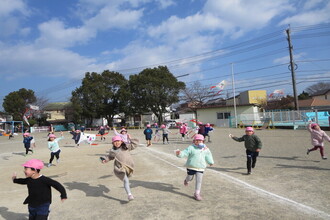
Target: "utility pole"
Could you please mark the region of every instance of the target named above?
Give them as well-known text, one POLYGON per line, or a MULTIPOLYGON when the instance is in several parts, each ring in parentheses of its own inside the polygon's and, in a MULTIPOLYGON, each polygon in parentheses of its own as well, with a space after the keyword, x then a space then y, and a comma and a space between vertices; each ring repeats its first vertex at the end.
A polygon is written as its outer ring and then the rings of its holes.
POLYGON ((235 125, 235 128, 237 128, 237 116, 236 103, 236 99, 235 95, 236 97, 235 90, 235 81, 234 76, 233 63, 231 63, 231 67, 232 81, 233 94, 234 108, 235 125))
POLYGON ((294 63, 293 56, 293 47, 291 43, 290 31, 290 27, 286 30, 288 43, 289 47, 290 61, 289 71, 290 69, 292 77, 292 81, 294 97, 295 110, 299 110, 298 98, 297 94, 296 83, 296 79, 295 74, 296 64, 294 63))

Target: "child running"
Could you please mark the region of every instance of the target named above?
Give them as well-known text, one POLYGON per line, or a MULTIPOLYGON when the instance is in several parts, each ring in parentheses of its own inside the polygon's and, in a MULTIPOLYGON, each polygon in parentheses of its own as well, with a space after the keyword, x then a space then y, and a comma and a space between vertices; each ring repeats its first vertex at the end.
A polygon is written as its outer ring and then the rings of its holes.
POLYGON ((134 199, 133 195, 132 195, 129 184, 129 180, 128 178, 133 174, 134 168, 134 162, 132 157, 130 153, 131 150, 135 149, 137 145, 135 144, 125 144, 122 139, 121 136, 115 136, 112 138, 112 142, 113 146, 106 158, 102 157, 100 158, 102 162, 102 163, 106 163, 110 161, 110 160, 114 160, 114 172, 117 177, 124 182, 124 187, 126 192, 128 196, 128 200, 130 201, 134 199))
POLYGON ((76 147, 79 147, 79 142, 81 134, 80 130, 76 130, 72 129, 73 130, 69 132, 73 137, 71 138, 75 141, 76 147))
POLYGON ((144 131, 145 138, 147 142, 147 147, 151 146, 152 144, 151 142, 152 138, 153 130, 152 132, 151 125, 149 124, 148 123, 146 127, 147 127, 144 131))
POLYGON ((308 130, 311 134, 311 143, 312 141, 313 148, 309 149, 307 149, 307 155, 312 151, 314 151, 318 149, 320 149, 320 153, 323 160, 326 160, 327 158, 324 153, 324 139, 325 139, 330 142, 330 138, 320 127, 317 123, 310 123, 307 128, 308 130))
POLYGON ((24 133, 23 136, 23 141, 25 149, 26 149, 25 156, 27 156, 29 151, 33 154, 33 150, 31 148, 31 142, 32 144, 33 137, 31 137, 29 133, 24 133))
POLYGON ((125 143, 130 143, 131 136, 128 134, 126 129, 124 128, 123 127, 120 131, 120 133, 117 131, 115 127, 113 127, 113 130, 115 134, 115 136, 120 136, 125 143))
POLYGON ((208 165, 213 166, 214 162, 211 151, 209 149, 204 143, 204 136, 199 134, 198 134, 196 135, 195 135, 193 140, 193 144, 188 147, 184 150, 183 151, 177 150, 176 149, 176 153, 177 157, 181 158, 183 157, 187 157, 187 161, 185 165, 187 168, 187 175, 184 181, 184 185, 187 187, 189 182, 193 180, 194 175, 196 175, 196 179, 195 188, 194 198, 198 201, 202 200, 201 194, 200 196, 203 175, 204 171, 207 166, 208 165))
POLYGON ((24 166, 24 173, 27 178, 17 178, 17 175, 15 173, 12 177, 13 182, 18 184, 27 185, 28 191, 28 196, 22 204, 28 204, 29 218, 31 220, 47 220, 50 210, 49 208, 52 201, 51 190, 51 186, 61 193, 60 197, 62 202, 67 199, 66 189, 58 182, 52 179, 47 177, 40 174, 40 170, 43 168, 44 164, 42 161, 36 159, 32 159, 21 165, 24 166))
POLYGON ((160 128, 161 128, 163 140, 163 144, 165 144, 165 139, 167 142, 168 145, 169 143, 168 134, 171 133, 168 128, 167 128, 165 124, 162 124, 160 128))
POLYGON ((245 135, 239 138, 234 136, 231 134, 229 134, 229 137, 238 142, 244 142, 246 150, 247 160, 247 175, 253 174, 252 173, 251 168, 255 168, 256 164, 257 158, 262 147, 262 144, 260 138, 256 135, 254 133, 254 129, 251 127, 246 127, 245 131, 245 135))
POLYGON ((48 147, 51 152, 50 158, 49 162, 47 166, 48 167, 52 166, 52 162, 55 156, 57 160, 56 160, 58 164, 60 161, 60 154, 61 150, 58 143, 60 140, 64 139, 63 134, 63 132, 61 132, 61 137, 56 139, 56 136, 53 134, 51 134, 47 137, 49 137, 48 142, 48 147))

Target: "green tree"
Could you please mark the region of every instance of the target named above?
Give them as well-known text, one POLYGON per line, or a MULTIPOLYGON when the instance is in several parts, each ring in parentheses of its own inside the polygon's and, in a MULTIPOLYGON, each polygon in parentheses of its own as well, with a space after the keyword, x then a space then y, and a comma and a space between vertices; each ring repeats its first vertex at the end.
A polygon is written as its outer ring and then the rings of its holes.
POLYGON ((163 114, 168 112, 168 107, 180 100, 178 95, 180 91, 185 88, 185 83, 178 81, 176 77, 170 72, 166 66, 160 66, 152 69, 150 68, 145 69, 137 75, 131 75, 129 79, 129 86, 131 93, 130 99, 130 103, 131 111, 138 113, 149 112, 153 113, 157 116, 159 124, 163 122, 163 114))
POLYGON ((303 91, 302 93, 298 95, 298 99, 301 100, 305 100, 310 98, 309 94, 307 92, 303 91))
POLYGON ((28 105, 31 104, 35 103, 37 99, 36 98, 33 90, 22 88, 17 91, 12 92, 10 93, 6 96, 5 97, 3 101, 3 107, 6 113, 12 115, 14 120, 21 121, 23 120, 23 116, 28 105))
POLYGON ((124 111, 127 104, 126 99, 128 92, 127 81, 123 75, 117 72, 112 72, 107 70, 100 74, 94 72, 92 73, 87 72, 82 82, 82 86, 73 91, 71 99, 73 109, 75 110, 75 119, 80 120, 82 119, 78 117, 84 116, 82 117, 89 119, 90 124, 94 118, 101 118, 103 117, 107 119, 109 124, 111 125, 115 115, 124 111))

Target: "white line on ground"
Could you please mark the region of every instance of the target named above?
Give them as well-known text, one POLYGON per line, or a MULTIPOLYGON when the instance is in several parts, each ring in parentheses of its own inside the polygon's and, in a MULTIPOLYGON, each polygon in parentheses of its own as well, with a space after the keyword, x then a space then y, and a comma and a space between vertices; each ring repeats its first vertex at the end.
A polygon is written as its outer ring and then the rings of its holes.
MULTIPOLYGON (((208 172, 212 172, 223 177, 232 182, 259 193, 265 196, 267 196, 277 200, 281 202, 285 202, 307 213, 308 214, 315 214, 325 219, 329 219, 330 218, 330 214, 316 209, 282 196, 273 193, 252 185, 246 182, 231 176, 215 170, 208 169, 208 172)), ((148 152, 150 155, 166 163, 183 171, 186 171, 186 168, 180 167, 168 161, 149 152, 148 152)), ((163 155, 172 159, 177 158, 175 159, 182 160, 171 154, 158 151, 151 148, 144 148, 145 149, 161 155, 163 155)))

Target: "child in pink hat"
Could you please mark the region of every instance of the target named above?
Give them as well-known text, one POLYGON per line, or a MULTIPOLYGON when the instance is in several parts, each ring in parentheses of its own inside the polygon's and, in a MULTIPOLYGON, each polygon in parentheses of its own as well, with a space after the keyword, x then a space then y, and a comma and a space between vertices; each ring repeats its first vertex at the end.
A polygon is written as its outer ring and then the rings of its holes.
POLYGON ((245 135, 239 138, 234 136, 231 134, 229 134, 229 137, 238 142, 244 142, 245 148, 246 148, 247 162, 247 174, 249 175, 252 173, 251 168, 255 168, 256 164, 257 158, 262 147, 262 144, 260 138, 256 135, 254 133, 254 129, 251 127, 246 127, 245 131, 245 135))
POLYGON ((51 152, 50 158, 49 162, 47 166, 48 167, 52 166, 52 162, 55 156, 57 160, 56 160, 58 164, 60 161, 60 154, 61 150, 59 145, 58 142, 63 139, 64 139, 63 134, 63 132, 61 132, 61 137, 59 138, 55 138, 57 137, 53 134, 49 134, 48 138, 48 147, 51 152))
POLYGON ((121 136, 115 136, 112 138, 112 142, 113 146, 109 153, 105 158, 103 157, 100 158, 102 162, 102 163, 106 163, 110 161, 110 160, 114 160, 114 172, 117 177, 124 182, 124 187, 126 192, 128 196, 128 200, 130 201, 134 199, 134 198, 131 192, 129 182, 129 178, 133 174, 134 168, 134 162, 132 157, 130 153, 131 150, 135 149, 137 145, 135 141, 138 141, 136 140, 131 140, 131 144, 127 144, 123 141, 121 136))
POLYGON ((58 182, 52 179, 40 174, 40 170, 43 168, 44 164, 42 161, 36 159, 32 159, 21 165, 24 166, 24 173, 26 178, 17 178, 16 172, 12 177, 13 182, 18 184, 27 185, 28 189, 28 196, 22 204, 28 204, 29 215, 29 219, 48 219, 49 212, 50 212, 49 208, 52 200, 51 187, 53 187, 62 194, 60 195, 62 202, 67 199, 66 189, 58 182))
POLYGON ((307 155, 312 151, 314 151, 318 149, 320 149, 320 153, 323 160, 326 160, 327 158, 324 153, 324 139, 325 139, 330 142, 330 138, 320 127, 317 123, 310 123, 307 128, 311 135, 311 140, 313 147, 314 148, 308 149, 307 150, 307 155))
POLYGON ((153 130, 152 132, 151 126, 152 125, 148 124, 147 123, 146 128, 144 131, 145 138, 147 142, 147 147, 151 146, 152 144, 151 142, 152 138, 153 130))
POLYGON ((23 141, 25 149, 26 149, 25 156, 27 156, 29 151, 33 154, 33 149, 32 151, 31 146, 33 138, 34 137, 31 137, 29 133, 27 133, 27 132, 23 134, 23 141))
POLYGON ((204 143, 204 136, 200 134, 195 135, 193 140, 193 144, 189 146, 183 151, 177 150, 175 152, 177 157, 182 158, 187 156, 187 160, 185 165, 187 168, 187 175, 184 181, 184 185, 187 186, 189 182, 193 180, 194 176, 196 176, 196 180, 194 198, 198 201, 202 200, 201 194, 201 188, 203 175, 204 171, 208 165, 213 166, 214 162, 211 151, 209 149, 204 143))

